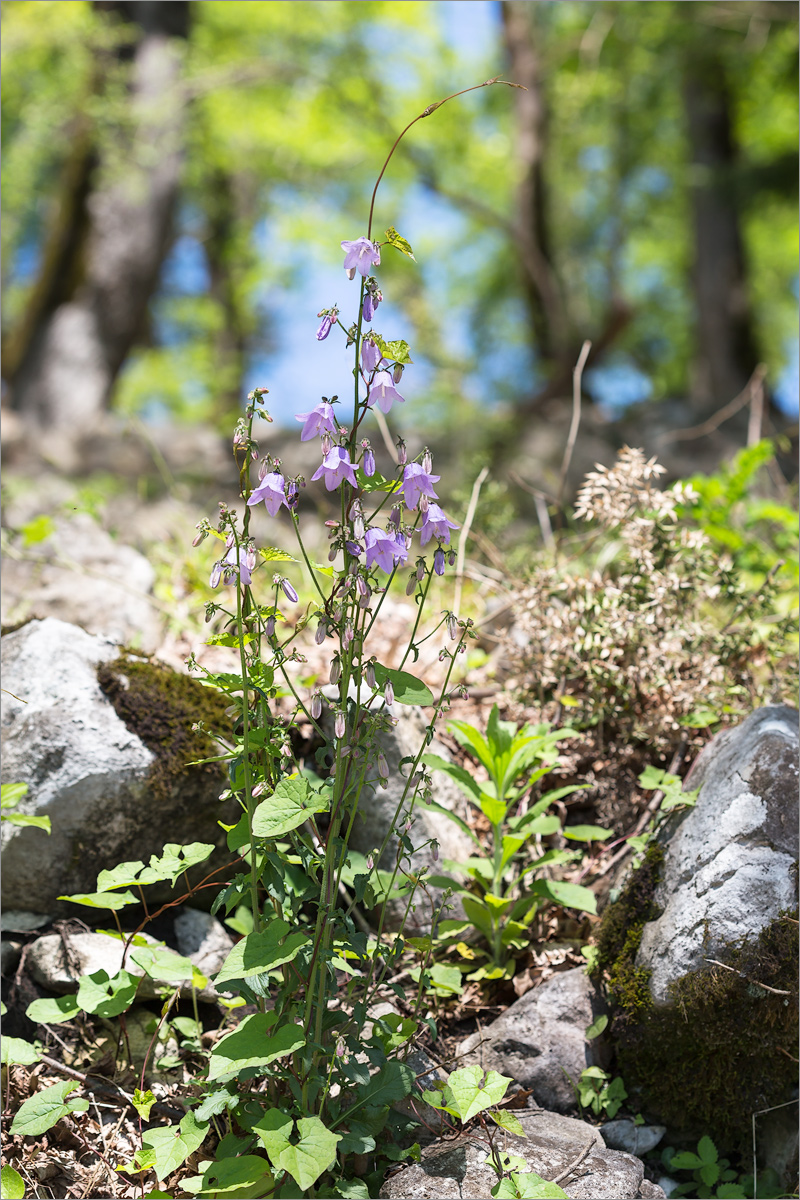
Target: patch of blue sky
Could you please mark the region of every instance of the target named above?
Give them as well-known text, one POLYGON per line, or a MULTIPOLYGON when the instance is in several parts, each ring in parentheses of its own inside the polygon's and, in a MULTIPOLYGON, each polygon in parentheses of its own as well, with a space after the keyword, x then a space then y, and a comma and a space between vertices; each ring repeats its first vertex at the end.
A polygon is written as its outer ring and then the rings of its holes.
POLYGON ((502 19, 500 5, 496 0, 438 0, 437 7, 442 33, 454 50, 463 58, 485 58, 488 53, 496 52, 502 28, 502 19))
POLYGON ((606 171, 610 165, 611 158, 609 148, 602 145, 593 145, 582 148, 579 157, 579 163, 580 167, 587 171, 598 172, 606 171))
POLYGON ((789 339, 786 344, 787 364, 781 372, 775 387, 774 394, 775 403, 786 415, 797 415, 800 410, 800 354, 797 339, 789 339))
POLYGON ((161 288, 169 294, 195 295, 206 295, 210 286, 210 278, 207 260, 203 247, 196 237, 185 234, 178 237, 172 247, 162 267, 161 288))
POLYGON ((42 255, 42 242, 37 239, 30 239, 21 243, 17 248, 13 258, 12 275, 13 282, 22 284, 30 282, 37 276, 40 267, 42 255))
POLYGON ((618 416, 631 406, 648 399, 652 393, 652 381, 628 359, 622 356, 616 356, 603 366, 588 370, 584 377, 584 387, 604 414, 612 418, 618 416))

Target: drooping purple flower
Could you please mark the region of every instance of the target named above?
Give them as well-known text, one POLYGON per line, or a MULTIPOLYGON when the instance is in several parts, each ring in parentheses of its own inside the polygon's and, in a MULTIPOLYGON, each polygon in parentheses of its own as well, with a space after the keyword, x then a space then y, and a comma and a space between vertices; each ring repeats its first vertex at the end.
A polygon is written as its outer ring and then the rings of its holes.
POLYGON ((433 537, 441 538, 446 545, 450 543, 450 529, 459 529, 458 525, 449 521, 441 508, 438 504, 430 504, 423 517, 423 522, 420 533, 420 544, 424 546, 433 537))
POLYGON ((440 475, 435 475, 426 470, 424 465, 412 462, 405 465, 403 482, 398 490, 404 497, 407 507, 411 510, 415 510, 422 495, 434 499, 439 499, 432 485, 440 479, 440 475))
POLYGON ((368 443, 364 446, 364 454, 362 462, 362 469, 366 477, 371 477, 375 474, 376 466, 374 454, 368 443))
POLYGON ((332 406, 328 401, 324 400, 309 412, 296 415, 296 420, 303 421, 304 425, 301 434, 301 441, 310 440, 314 437, 324 433, 335 435, 337 431, 332 406))
POLYGON ((362 310, 363 320, 368 323, 372 321, 375 308, 371 292, 369 290, 365 293, 362 310))
MULTIPOLYGON (((251 583, 251 573, 256 564, 255 549, 240 544, 238 548, 233 542, 229 548, 221 564, 218 564, 224 572, 224 584, 231 583, 235 577, 235 571, 227 568, 234 568, 238 566, 239 577, 242 585, 247 586, 251 583)), ((211 586, 217 586, 213 582, 211 586)))
POLYGON ((349 554, 354 558, 358 558, 362 552, 362 548, 359 543, 351 541, 346 541, 345 546, 349 554))
POLYGON ((332 314, 328 314, 324 316, 321 324, 318 329, 316 336, 317 340, 321 341, 327 338, 335 321, 336 317, 332 314))
POLYGON ((275 517, 281 505, 289 507, 285 494, 285 481, 282 474, 275 472, 266 474, 260 484, 249 497, 247 502, 249 506, 253 506, 263 501, 270 516, 275 517))
POLYGON ((343 447, 334 446, 325 456, 321 465, 312 477, 312 482, 324 476, 325 486, 328 491, 334 490, 342 480, 346 480, 356 489, 357 481, 347 449, 343 447))
POLYGON ((366 373, 371 373, 376 369, 381 360, 381 352, 372 337, 365 337, 362 342, 361 353, 361 359, 362 367, 366 373))
POLYGON ((379 266, 381 261, 380 250, 371 240, 363 236, 353 241, 341 241, 341 247, 345 252, 344 269, 348 273, 348 277, 352 279, 357 271, 364 277, 368 275, 372 266, 379 266))
POLYGON ((404 542, 391 533, 378 529, 368 529, 365 537, 366 553, 366 562, 367 566, 377 565, 389 575, 397 564, 405 562, 409 556, 404 542))
POLYGON ((436 574, 440 576, 444 574, 445 566, 445 554, 442 548, 438 547, 434 554, 434 570, 436 574))
POLYGON ((281 577, 280 585, 284 593, 289 600, 294 603, 298 602, 298 595, 295 589, 287 579, 281 577))
POLYGON ((368 406, 372 407, 377 402, 379 409, 387 415, 395 401, 403 403, 404 399, 395 388, 390 373, 386 371, 380 371, 375 375, 368 396, 368 406))

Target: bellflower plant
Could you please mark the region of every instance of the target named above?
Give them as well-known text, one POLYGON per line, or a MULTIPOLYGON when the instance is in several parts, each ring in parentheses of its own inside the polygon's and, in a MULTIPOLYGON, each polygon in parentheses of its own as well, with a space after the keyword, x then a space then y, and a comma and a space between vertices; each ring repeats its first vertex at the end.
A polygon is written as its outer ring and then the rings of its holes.
MULTIPOLYGON (((426 873, 415 864, 415 805, 429 798, 430 780, 423 758, 439 716, 464 689, 451 681, 457 658, 465 650, 472 623, 446 611, 427 637, 440 635, 444 680, 436 695, 404 666, 418 657, 420 623, 434 578, 455 562, 449 535, 459 527, 439 506, 429 451, 409 462, 403 439, 397 439, 397 467, 388 478, 379 473, 368 435, 375 405, 384 415, 405 398, 396 390, 405 367, 412 365, 408 344, 365 329, 384 297, 375 274, 387 246, 413 261, 412 248, 391 225, 380 238, 372 233, 377 187, 402 136, 462 91, 428 106, 397 137, 374 185, 365 233, 341 242, 347 278, 354 282, 351 327, 340 322, 338 305, 319 311, 318 342, 341 333, 354 352, 352 406, 343 424, 332 396, 299 415, 302 443, 319 438, 320 464, 311 477, 334 501, 328 565, 313 562, 301 536, 297 511, 305 480, 259 449, 255 430, 271 418, 263 405, 267 388, 253 389, 232 437, 244 506, 242 515, 221 503, 216 523, 200 521, 195 545, 209 536, 221 543, 210 584, 220 590, 205 611, 213 631, 208 643, 235 650, 237 669, 218 673, 189 661, 229 701, 232 726, 218 737, 228 772, 222 799, 233 797, 241 809, 240 820, 224 829, 238 865, 212 906, 238 923, 243 933, 212 981, 222 995, 235 993, 248 1014, 213 1043, 201 1089, 178 1126, 143 1132, 143 1147, 123 1169, 145 1176, 152 1168, 160 1182, 198 1151, 214 1125, 215 1160, 196 1154, 198 1175, 180 1178, 179 1189, 193 1195, 366 1197, 378 1194, 387 1164, 420 1152, 397 1137, 408 1122, 389 1108, 416 1087, 415 1074, 403 1059, 415 1034, 424 981, 420 983, 412 1018, 385 1017, 366 1023, 368 1008, 406 950, 402 916, 388 932, 392 912, 410 913, 426 873), (424 709, 425 731, 418 750, 400 763, 397 807, 383 843, 362 859, 348 843, 359 812, 392 777, 381 740, 396 722, 395 705, 424 709), (418 610, 399 668, 380 663, 369 642, 386 597, 410 558, 414 566, 406 587, 418 610), (311 621, 317 646, 329 648, 328 680, 299 681, 287 665, 304 659, 294 642, 311 621), (250 521, 262 503, 269 519, 292 525, 298 557, 257 542, 250 521), (314 599, 300 610, 299 571, 304 570, 314 599), (319 746, 313 762, 299 756, 311 730, 319 746), (374 915, 373 932, 355 914, 356 906, 374 915)), ((168 847, 139 880, 140 863, 127 863, 103 875, 112 911, 138 898, 112 889, 182 875, 186 865, 204 861, 214 846, 168 847)), ((164 977, 158 954, 129 940, 125 951, 157 980, 164 977)), ((133 1102, 148 1119, 153 1096, 137 1089, 133 1102)))

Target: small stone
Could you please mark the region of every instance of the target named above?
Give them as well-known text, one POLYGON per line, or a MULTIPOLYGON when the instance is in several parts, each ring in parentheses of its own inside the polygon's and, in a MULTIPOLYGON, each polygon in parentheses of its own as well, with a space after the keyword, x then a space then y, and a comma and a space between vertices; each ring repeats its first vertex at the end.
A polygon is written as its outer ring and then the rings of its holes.
POLYGON ((12 933, 25 933, 30 932, 49 924, 52 918, 49 914, 34 913, 16 910, 4 910, 0 918, 0 931, 12 933))
POLYGON ((208 979, 218 972, 234 944, 233 940, 220 922, 212 915, 203 911, 189 908, 181 908, 175 917, 174 929, 179 953, 187 957, 208 979))
POLYGON ((22 944, 16 941, 4 939, 0 943, 0 974, 7 976, 11 974, 15 969, 21 956, 22 944))
POLYGON ((611 1149, 620 1150, 642 1157, 657 1145, 663 1137, 667 1129, 663 1125, 636 1125, 631 1119, 619 1119, 607 1122, 600 1127, 600 1132, 606 1145, 611 1149))

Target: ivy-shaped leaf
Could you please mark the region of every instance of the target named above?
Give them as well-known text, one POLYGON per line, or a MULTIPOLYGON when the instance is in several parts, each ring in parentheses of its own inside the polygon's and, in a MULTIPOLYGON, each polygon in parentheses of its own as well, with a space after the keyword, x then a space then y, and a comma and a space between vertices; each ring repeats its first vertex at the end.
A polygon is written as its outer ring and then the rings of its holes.
MULTIPOLYGON (((208 1131, 208 1125, 197 1123, 193 1113, 189 1112, 182 1118, 179 1126, 170 1126, 147 1130, 142 1135, 143 1149, 148 1161, 148 1166, 152 1166, 159 1181, 163 1181, 183 1164, 189 1156, 200 1147, 208 1131)), ((139 1152, 134 1158, 139 1162, 139 1152)))
POLYGON ((252 1128, 263 1144, 275 1169, 288 1172, 303 1191, 311 1188, 316 1181, 335 1160, 339 1136, 328 1130, 320 1119, 315 1116, 297 1119, 296 1126, 299 1138, 295 1144, 289 1141, 294 1123, 291 1118, 273 1108, 252 1128))
POLYGON ((23 1179, 15 1169, 9 1166, 3 1166, 0 1170, 0 1190, 3 1200, 24 1200, 25 1194, 25 1188, 23 1179))
POLYGON ((303 824, 311 814, 327 811, 330 804, 330 793, 325 794, 311 788, 303 776, 294 775, 280 781, 271 795, 260 802, 253 815, 252 827, 254 836, 272 839, 282 836, 303 824))
POLYGON ((446 1107, 465 1124, 478 1113, 502 1100, 512 1080, 494 1071, 485 1072, 478 1064, 456 1070, 450 1075, 445 1091, 446 1107))
POLYGON ((409 673, 390 669, 376 662, 374 666, 376 681, 379 687, 383 688, 387 682, 391 683, 394 693, 394 698, 396 702, 404 705, 429 706, 434 703, 434 697, 426 685, 409 673))
POLYGON ((11 1126, 11 1133, 23 1136, 38 1136, 48 1131, 64 1116, 71 1112, 81 1112, 89 1109, 89 1101, 78 1097, 66 1099, 79 1085, 76 1081, 63 1081, 38 1092, 23 1103, 16 1115, 11 1126))
POLYGON ((264 973, 293 960, 309 940, 307 934, 297 931, 289 935, 290 925, 285 921, 277 917, 261 932, 249 934, 235 945, 229 953, 214 981, 217 988, 230 979, 245 979, 264 973))
POLYGON ((221 1039, 215 1046, 210 1059, 208 1080, 212 1081, 221 1077, 253 1067, 261 1067, 302 1047, 306 1040, 303 1026, 296 1024, 283 1025, 277 1031, 269 1033, 278 1016, 272 1011, 267 1013, 254 1013, 244 1019, 236 1029, 221 1039))
POLYGON ((76 998, 73 994, 54 998, 41 998, 34 1001, 27 1008, 26 1015, 29 1019, 37 1024, 59 1024, 74 1019, 81 1010, 76 998))

